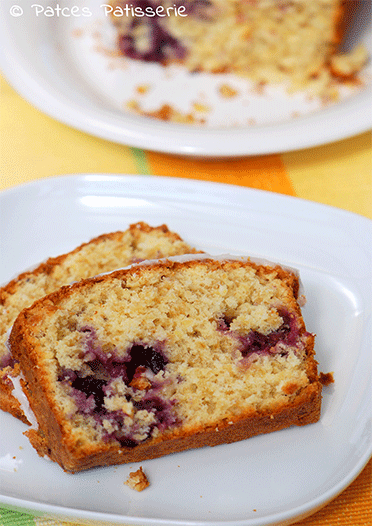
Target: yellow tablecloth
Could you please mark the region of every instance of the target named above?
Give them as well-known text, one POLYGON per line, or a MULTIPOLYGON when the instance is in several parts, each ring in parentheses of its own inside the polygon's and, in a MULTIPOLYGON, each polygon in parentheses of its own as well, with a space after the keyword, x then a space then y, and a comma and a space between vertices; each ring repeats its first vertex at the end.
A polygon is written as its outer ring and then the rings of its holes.
MULTIPOLYGON (((53 120, 28 104, 0 76, 0 163, 0 190, 37 179, 65 174, 88 173, 111 173, 161 175, 216 181, 251 187, 295 196, 345 209, 372 219, 372 160, 371 133, 366 133, 325 146, 282 154, 217 161, 184 159, 115 144, 82 133, 53 120)), ((305 520, 299 522, 297 526, 364 526, 372 524, 372 460, 358 477, 340 496, 324 508, 305 520)), ((0 526, 45 525, 55 526, 61 523, 7 510, 0 509, 0 526)))

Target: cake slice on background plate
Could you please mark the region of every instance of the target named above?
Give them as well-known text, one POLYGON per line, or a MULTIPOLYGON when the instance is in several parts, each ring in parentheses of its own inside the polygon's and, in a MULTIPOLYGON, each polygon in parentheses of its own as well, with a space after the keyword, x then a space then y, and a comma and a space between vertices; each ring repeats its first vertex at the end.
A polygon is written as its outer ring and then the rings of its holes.
POLYGON ((350 24, 358 4, 352 0, 191 0, 176 1, 172 0, 111 0, 108 11, 117 32, 117 49, 126 57, 145 62, 155 62, 167 65, 173 63, 181 64, 192 72, 233 73, 245 76, 260 83, 289 83, 294 89, 301 89, 310 82, 319 81, 322 85, 330 75, 350 78, 364 66, 368 57, 368 51, 360 49, 355 56, 352 51, 351 66, 346 55, 332 64, 350 24))

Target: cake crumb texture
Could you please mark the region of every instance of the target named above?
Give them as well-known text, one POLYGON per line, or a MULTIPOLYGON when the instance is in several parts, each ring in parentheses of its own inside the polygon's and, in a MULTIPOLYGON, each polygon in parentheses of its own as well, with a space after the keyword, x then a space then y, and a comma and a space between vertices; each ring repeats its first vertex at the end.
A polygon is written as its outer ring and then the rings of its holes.
POLYGON ((74 472, 96 466, 139 461, 186 449, 235 441, 286 427, 316 422, 320 417, 321 386, 314 357, 314 335, 307 331, 297 300, 299 284, 297 275, 278 266, 259 265, 248 261, 206 258, 180 262, 167 260, 122 270, 64 287, 36 302, 18 316, 10 336, 10 346, 26 377, 29 402, 39 422, 38 439, 32 438, 33 444, 68 471, 74 472))

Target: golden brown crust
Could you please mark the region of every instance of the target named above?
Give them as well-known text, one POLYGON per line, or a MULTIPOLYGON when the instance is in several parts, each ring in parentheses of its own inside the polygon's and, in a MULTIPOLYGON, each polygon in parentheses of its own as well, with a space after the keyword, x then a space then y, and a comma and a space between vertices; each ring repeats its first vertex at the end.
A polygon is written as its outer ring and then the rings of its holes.
POLYGON ((336 52, 337 48, 344 39, 347 26, 351 19, 351 15, 353 10, 350 7, 350 0, 340 0, 339 4, 335 9, 333 22, 334 28, 333 43, 332 53, 336 52))
MULTIPOLYGON (((96 237, 87 242, 80 245, 70 252, 54 257, 48 258, 48 260, 38 265, 35 269, 21 273, 2 288, 0 288, 0 305, 5 305, 7 300, 8 296, 13 294, 21 282, 23 282, 31 277, 43 274, 49 275, 55 267, 61 265, 68 257, 81 251, 84 247, 98 245, 104 241, 111 240, 121 242, 124 232, 122 231, 117 231, 111 233, 103 234, 96 237)), ((176 241, 182 241, 182 238, 176 233, 169 230, 165 224, 156 227, 152 227, 144 222, 138 222, 130 225, 128 231, 131 235, 134 249, 141 233, 149 234, 155 232, 160 232, 165 235, 171 240, 176 241)), ((197 252, 193 248, 191 252, 197 252)))
MULTIPOLYGON (((58 304, 61 300, 67 298, 88 286, 92 286, 97 283, 102 283, 107 282, 113 279, 120 279, 125 287, 127 277, 131 277, 134 273, 139 278, 148 272, 149 267, 146 263, 137 265, 135 268, 127 268, 119 269, 110 273, 92 277, 60 288, 56 291, 48 295, 47 298, 42 298, 34 303, 31 309, 24 309, 19 318, 20 321, 23 316, 35 315, 35 323, 38 319, 38 305, 43 311, 56 308, 53 304, 58 304)), ((277 277, 288 285, 292 289, 294 297, 297 298, 299 287, 299 281, 297 276, 278 265, 269 267, 250 262, 245 263, 238 260, 231 259, 230 261, 221 262, 217 259, 211 259, 205 258, 203 262, 207 262, 210 270, 217 269, 226 264, 231 268, 235 268, 248 265, 256 269, 259 276, 269 275, 275 273, 277 277)), ((196 259, 187 261, 176 261, 169 258, 164 258, 164 260, 157 262, 151 264, 151 272, 161 269, 170 270, 182 267, 189 268, 200 265, 200 260, 196 259)), ((299 313, 299 306, 294 300, 291 306, 299 313)))
MULTIPOLYGON (((294 425, 305 425, 316 422, 320 416, 322 386, 317 373, 317 364, 314 358, 314 336, 309 333, 305 340, 305 366, 309 384, 301 388, 291 379, 284 385, 283 392, 289 395, 299 391, 291 400, 277 404, 269 409, 259 410, 248 409, 239 413, 239 415, 229 414, 217 424, 205 426, 196 425, 186 428, 174 428, 149 439, 133 448, 125 447, 116 442, 97 442, 79 443, 71 432, 72 427, 61 408, 57 406, 53 397, 53 377, 45 362, 45 357, 40 354, 37 336, 34 329, 40 322, 60 309, 62 304, 73 295, 79 297, 93 287, 119 279, 123 288, 134 275, 139 279, 149 273, 157 272, 165 276, 177 269, 191 269, 201 264, 198 260, 181 262, 167 260, 150 265, 140 265, 134 268, 115 271, 109 275, 99 276, 64 287, 46 297, 35 302, 32 307, 22 311, 15 322, 10 338, 10 344, 15 356, 20 362, 27 383, 25 390, 39 423, 39 431, 31 430, 28 434, 30 441, 41 456, 47 455, 67 471, 74 472, 99 466, 141 461, 188 449, 234 442, 261 434, 279 430, 294 425)), ((292 289, 295 297, 298 291, 298 277, 280 267, 265 267, 253 263, 237 261, 223 262, 211 259, 204 259, 203 265, 208 265, 208 270, 227 268, 254 267, 259 275, 276 275, 292 289)), ((299 320, 305 330, 299 307, 295 299, 288 298, 288 306, 299 314, 299 320)))
MULTIPOLYGON (((321 401, 321 386, 318 382, 305 389, 292 405, 277 408, 272 412, 243 416, 234 422, 230 419, 216 426, 205 429, 191 429, 185 434, 174 433, 156 439, 152 439, 133 448, 127 448, 117 445, 102 445, 89 452, 85 451, 81 454, 71 451, 67 452, 61 443, 67 444, 60 434, 58 425, 55 428, 56 434, 52 433, 47 442, 43 439, 42 435, 33 430, 27 434, 33 446, 41 456, 47 455, 61 466, 64 470, 72 473, 100 466, 140 462, 191 449, 232 443, 250 438, 262 434, 278 431, 295 425, 300 426, 316 423, 320 419, 321 401), (51 449, 48 449, 47 443, 51 445, 51 449)), ((52 422, 48 421, 48 426, 52 422)))
POLYGON ((342 43, 345 38, 348 29, 360 5, 361 0, 340 0, 338 7, 335 12, 334 23, 335 30, 334 43, 337 46, 342 43))

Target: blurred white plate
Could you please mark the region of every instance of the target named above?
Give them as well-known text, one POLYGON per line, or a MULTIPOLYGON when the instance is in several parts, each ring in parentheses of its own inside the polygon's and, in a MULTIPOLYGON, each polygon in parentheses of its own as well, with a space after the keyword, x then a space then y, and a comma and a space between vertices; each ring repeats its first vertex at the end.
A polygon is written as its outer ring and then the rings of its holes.
MULTIPOLYGON (((93 135, 119 143, 151 150, 193 156, 218 157, 273 153, 310 147, 345 138, 371 129, 372 117, 369 105, 371 97, 370 68, 364 74, 367 86, 331 105, 322 108, 317 100, 310 100, 303 94, 287 95, 281 88, 267 87, 264 94, 257 93, 245 80, 226 75, 189 74, 176 67, 165 69, 155 64, 144 64, 111 55, 106 51, 113 46, 113 30, 100 0, 75 0, 73 16, 71 2, 64 0, 57 3, 41 0, 37 3, 19 1, 22 11, 14 11, 14 0, 2 0, 0 4, 0 67, 8 80, 23 97, 42 111, 61 122, 93 135), (207 117, 209 125, 181 125, 132 114, 126 110, 126 102, 136 100, 147 112, 159 109, 163 103, 169 103, 184 113, 195 113, 195 102, 200 118, 207 117), (222 82, 238 89, 239 96, 228 99, 219 97, 218 90, 222 82), (148 93, 139 96, 137 87, 150 86, 148 93), (59 5, 61 9, 59 16, 54 5, 59 5), (204 107, 212 110, 203 112, 204 107)), ((372 52, 370 25, 369 2, 360 2, 363 9, 352 33, 351 41, 364 41, 372 52)))
POLYGON ((75 475, 66 474, 55 464, 39 457, 22 434, 26 426, 0 410, 0 505, 37 514, 104 523, 149 526, 260 526, 292 523, 322 507, 348 486, 363 468, 371 455, 371 350, 372 222, 361 216, 294 198, 240 187, 158 177, 98 174, 52 178, 7 190, 0 194, 0 282, 5 282, 23 269, 53 255, 65 252, 101 233, 127 228, 130 223, 142 220, 154 226, 165 223, 190 243, 211 253, 230 253, 264 257, 299 269, 308 300, 303 312, 308 329, 317 334, 316 350, 321 372, 334 371, 335 383, 324 390, 321 420, 315 424, 260 436, 234 444, 185 452, 141 463, 152 484, 140 494, 122 484, 138 464, 98 469, 75 475))

